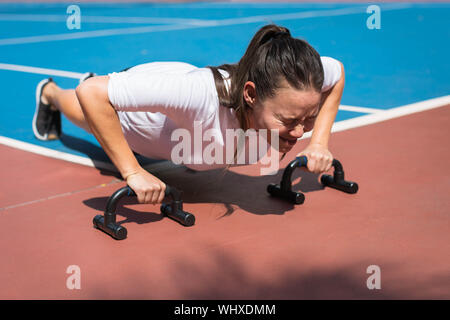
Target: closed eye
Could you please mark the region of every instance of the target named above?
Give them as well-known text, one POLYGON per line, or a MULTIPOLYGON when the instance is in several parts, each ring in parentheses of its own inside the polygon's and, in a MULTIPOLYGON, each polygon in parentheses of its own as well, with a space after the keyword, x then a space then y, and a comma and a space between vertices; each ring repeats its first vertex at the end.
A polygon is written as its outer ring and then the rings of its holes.
POLYGON ((297 119, 293 119, 291 120, 284 120, 283 123, 286 127, 294 127, 301 121, 297 119))
POLYGON ((287 120, 283 121, 285 125, 289 126, 294 125, 296 125, 302 123, 302 124, 307 123, 314 122, 316 120, 317 116, 312 116, 307 118, 302 121, 301 119, 297 119, 287 120))
POLYGON ((306 118, 302 121, 302 119, 286 119, 280 118, 280 119, 284 126, 290 127, 291 126, 295 126, 301 123, 301 124, 314 122, 317 117, 317 115, 316 115, 306 118))
POLYGON ((284 120, 283 122, 287 125, 291 125, 296 123, 297 121, 297 119, 294 119, 290 120, 284 120))

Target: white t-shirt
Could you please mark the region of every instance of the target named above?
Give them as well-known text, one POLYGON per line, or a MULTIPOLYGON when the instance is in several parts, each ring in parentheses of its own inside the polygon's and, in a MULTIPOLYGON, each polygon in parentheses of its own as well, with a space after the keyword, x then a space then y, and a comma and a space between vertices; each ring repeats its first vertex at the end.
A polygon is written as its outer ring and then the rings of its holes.
MULTIPOLYGON (((220 106, 213 76, 210 68, 199 68, 189 64, 180 62, 153 62, 136 66, 124 72, 114 73, 109 74, 108 92, 109 100, 117 112, 124 135, 131 149, 144 156, 154 159, 164 159, 179 163, 172 155, 172 151, 176 150, 175 154, 188 156, 189 160, 180 163, 194 170, 207 170, 226 167, 230 162, 226 160, 227 129, 239 129, 240 125, 235 115, 235 110, 227 107, 220 106), (208 163, 204 156, 205 147, 209 150, 209 154, 218 155, 211 151, 213 144, 216 152, 220 150, 218 163, 208 163), (191 150, 185 154, 188 144, 184 144, 184 152, 179 151, 183 142, 187 142, 180 135, 184 136, 189 135, 191 139, 191 150), (177 128, 179 135, 172 139, 172 134, 177 128)), ((331 88, 341 78, 341 69, 338 61, 329 57, 321 57, 324 70, 324 81, 322 92, 331 88)), ((250 164, 255 162, 249 160, 248 143, 244 153, 246 157, 244 164, 250 164)), ((258 156, 258 161, 263 156, 258 156)), ((221 73, 227 75, 225 71, 221 73)), ((233 165, 243 165, 237 163, 233 165)))

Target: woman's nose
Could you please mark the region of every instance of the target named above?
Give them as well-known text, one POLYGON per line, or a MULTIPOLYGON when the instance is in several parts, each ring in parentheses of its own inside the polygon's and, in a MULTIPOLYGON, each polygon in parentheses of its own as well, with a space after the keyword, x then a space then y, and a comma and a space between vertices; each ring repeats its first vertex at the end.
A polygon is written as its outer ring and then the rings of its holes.
POLYGON ((304 133, 304 126, 302 124, 298 124, 295 128, 290 131, 290 135, 294 138, 298 138, 297 139, 302 137, 304 133))

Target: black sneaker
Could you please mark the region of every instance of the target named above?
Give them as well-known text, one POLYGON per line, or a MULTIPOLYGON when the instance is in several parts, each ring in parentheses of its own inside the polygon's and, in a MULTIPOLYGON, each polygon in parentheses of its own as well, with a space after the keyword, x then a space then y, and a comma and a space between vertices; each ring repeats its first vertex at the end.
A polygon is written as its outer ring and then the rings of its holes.
POLYGON ((59 110, 55 111, 52 111, 51 118, 52 116, 51 122, 50 129, 48 133, 48 140, 55 140, 60 139, 62 131, 61 128, 61 114, 59 110))
POLYGON ((33 119, 32 126, 34 134, 39 140, 47 141, 48 140, 55 140, 55 134, 49 135, 54 119, 58 118, 55 113, 60 111, 52 111, 49 104, 44 104, 41 99, 43 90, 48 83, 53 82, 52 78, 42 80, 37 86, 36 91, 36 106, 35 113, 33 119))

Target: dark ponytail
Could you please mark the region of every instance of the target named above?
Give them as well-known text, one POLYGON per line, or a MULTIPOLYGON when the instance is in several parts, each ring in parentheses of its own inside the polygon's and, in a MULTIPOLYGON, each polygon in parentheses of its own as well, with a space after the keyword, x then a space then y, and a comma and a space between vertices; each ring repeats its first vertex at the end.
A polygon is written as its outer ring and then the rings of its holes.
MULTIPOLYGON (((248 106, 243 96, 244 84, 248 81, 254 82, 258 99, 262 101, 266 98, 274 96, 276 91, 281 85, 284 79, 293 87, 300 90, 313 89, 320 93, 324 80, 323 67, 318 52, 304 40, 293 38, 287 28, 271 24, 263 27, 257 31, 250 42, 244 55, 237 64, 226 64, 216 67, 209 66, 213 74, 216 88, 221 106, 235 109, 236 116, 244 132, 249 129, 248 106), (219 69, 228 72, 231 86, 228 92, 223 77, 219 69)), ((237 155, 237 150, 235 150, 235 162, 237 155)))

